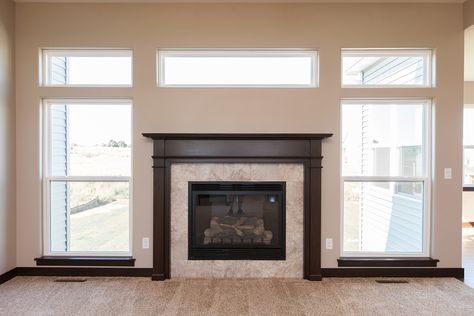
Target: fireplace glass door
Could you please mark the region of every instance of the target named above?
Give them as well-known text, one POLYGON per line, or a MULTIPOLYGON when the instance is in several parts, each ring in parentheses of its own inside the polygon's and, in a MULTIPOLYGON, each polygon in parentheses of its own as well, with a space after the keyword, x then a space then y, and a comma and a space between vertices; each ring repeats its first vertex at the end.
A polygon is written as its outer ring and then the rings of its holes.
POLYGON ((189 182, 189 260, 285 260, 285 182, 189 182))

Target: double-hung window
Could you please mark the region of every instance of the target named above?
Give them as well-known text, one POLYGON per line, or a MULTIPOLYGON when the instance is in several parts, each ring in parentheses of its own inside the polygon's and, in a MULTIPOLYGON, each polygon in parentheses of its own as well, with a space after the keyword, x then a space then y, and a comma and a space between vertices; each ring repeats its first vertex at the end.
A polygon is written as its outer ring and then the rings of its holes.
POLYGON ((45 254, 73 253, 78 254, 100 253, 130 254, 131 180, 131 100, 53 99, 45 99, 44 104, 44 196, 46 216, 45 254))
POLYGON ((342 105, 342 125, 341 138, 342 146, 343 236, 342 255, 350 256, 429 256, 430 178, 430 100, 378 100, 343 100, 342 105))

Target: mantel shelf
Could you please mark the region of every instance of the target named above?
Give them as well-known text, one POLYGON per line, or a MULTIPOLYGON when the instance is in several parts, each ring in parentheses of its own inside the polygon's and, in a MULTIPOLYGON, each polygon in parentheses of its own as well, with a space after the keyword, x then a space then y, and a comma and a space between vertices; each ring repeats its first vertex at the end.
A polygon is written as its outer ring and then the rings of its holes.
POLYGON ((200 140, 198 139, 207 140, 222 140, 226 139, 249 140, 262 140, 269 139, 278 140, 288 140, 295 139, 293 140, 310 139, 322 139, 331 137, 334 134, 330 133, 277 133, 227 133, 223 134, 215 133, 145 133, 141 134, 145 137, 157 140, 200 140))

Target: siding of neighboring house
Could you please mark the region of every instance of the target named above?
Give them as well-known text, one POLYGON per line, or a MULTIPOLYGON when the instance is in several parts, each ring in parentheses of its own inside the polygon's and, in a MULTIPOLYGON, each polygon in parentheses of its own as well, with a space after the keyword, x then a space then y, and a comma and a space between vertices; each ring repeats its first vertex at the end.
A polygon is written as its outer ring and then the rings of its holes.
POLYGON ((423 205, 422 201, 399 193, 392 193, 394 190, 393 185, 388 189, 378 187, 371 183, 365 183, 363 186, 363 196, 364 204, 361 228, 362 231, 361 250, 366 251, 376 249, 389 252, 418 252, 422 252, 423 228, 423 205))
MULTIPOLYGON (((69 207, 68 184, 63 182, 56 182, 51 184, 50 191, 51 237, 51 251, 68 251, 68 211, 69 207)), ((60 106, 56 105, 50 109, 51 141, 51 174, 57 176, 66 176, 68 172, 68 113, 66 105, 60 106)), ((61 58, 53 57, 52 63, 51 76, 54 84, 65 84, 67 81, 67 63, 66 58, 61 58)))
POLYGON ((373 85, 396 84, 408 84, 420 79, 423 75, 423 70, 424 62, 422 57, 389 57, 382 60, 374 65, 363 71, 363 78, 362 80, 364 85, 373 85))
POLYGON ((51 57, 51 69, 50 74, 51 78, 50 79, 52 84, 66 84, 67 82, 67 58, 65 57, 59 57, 53 56, 55 57, 51 57))
MULTIPOLYGON (((374 182, 361 184, 360 215, 360 251, 399 252, 422 252, 423 240, 423 200, 416 196, 403 193, 397 190, 397 184, 392 182, 374 182)), ((361 128, 362 146, 362 160, 361 165, 364 175, 386 175, 402 166, 391 166, 390 163, 394 161, 389 157, 395 157, 401 154, 401 150, 408 145, 409 139, 399 140, 400 144, 390 147, 374 143, 373 137, 380 130, 375 127, 375 123, 383 119, 378 111, 371 111, 367 106, 362 105, 362 124, 361 128)), ((388 64, 384 63, 379 67, 384 67, 388 64)))

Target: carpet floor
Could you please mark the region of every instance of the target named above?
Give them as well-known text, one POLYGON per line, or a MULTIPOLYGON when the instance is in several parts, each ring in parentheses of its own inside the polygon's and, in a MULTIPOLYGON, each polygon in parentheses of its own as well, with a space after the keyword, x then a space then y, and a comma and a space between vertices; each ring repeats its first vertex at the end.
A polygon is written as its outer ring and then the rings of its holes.
POLYGON ((146 278, 110 278, 88 277, 85 282, 66 283, 54 281, 63 278, 45 277, 17 277, 0 286, 0 315, 172 315, 451 315, 473 315, 474 307, 474 290, 456 279, 445 278, 439 279, 406 279, 408 283, 389 284, 377 283, 376 279, 368 278, 347 279, 337 278, 328 278, 321 282, 314 282, 290 279, 251 279, 247 280, 217 279, 196 280, 186 279, 174 279, 163 282, 153 282, 146 278))

